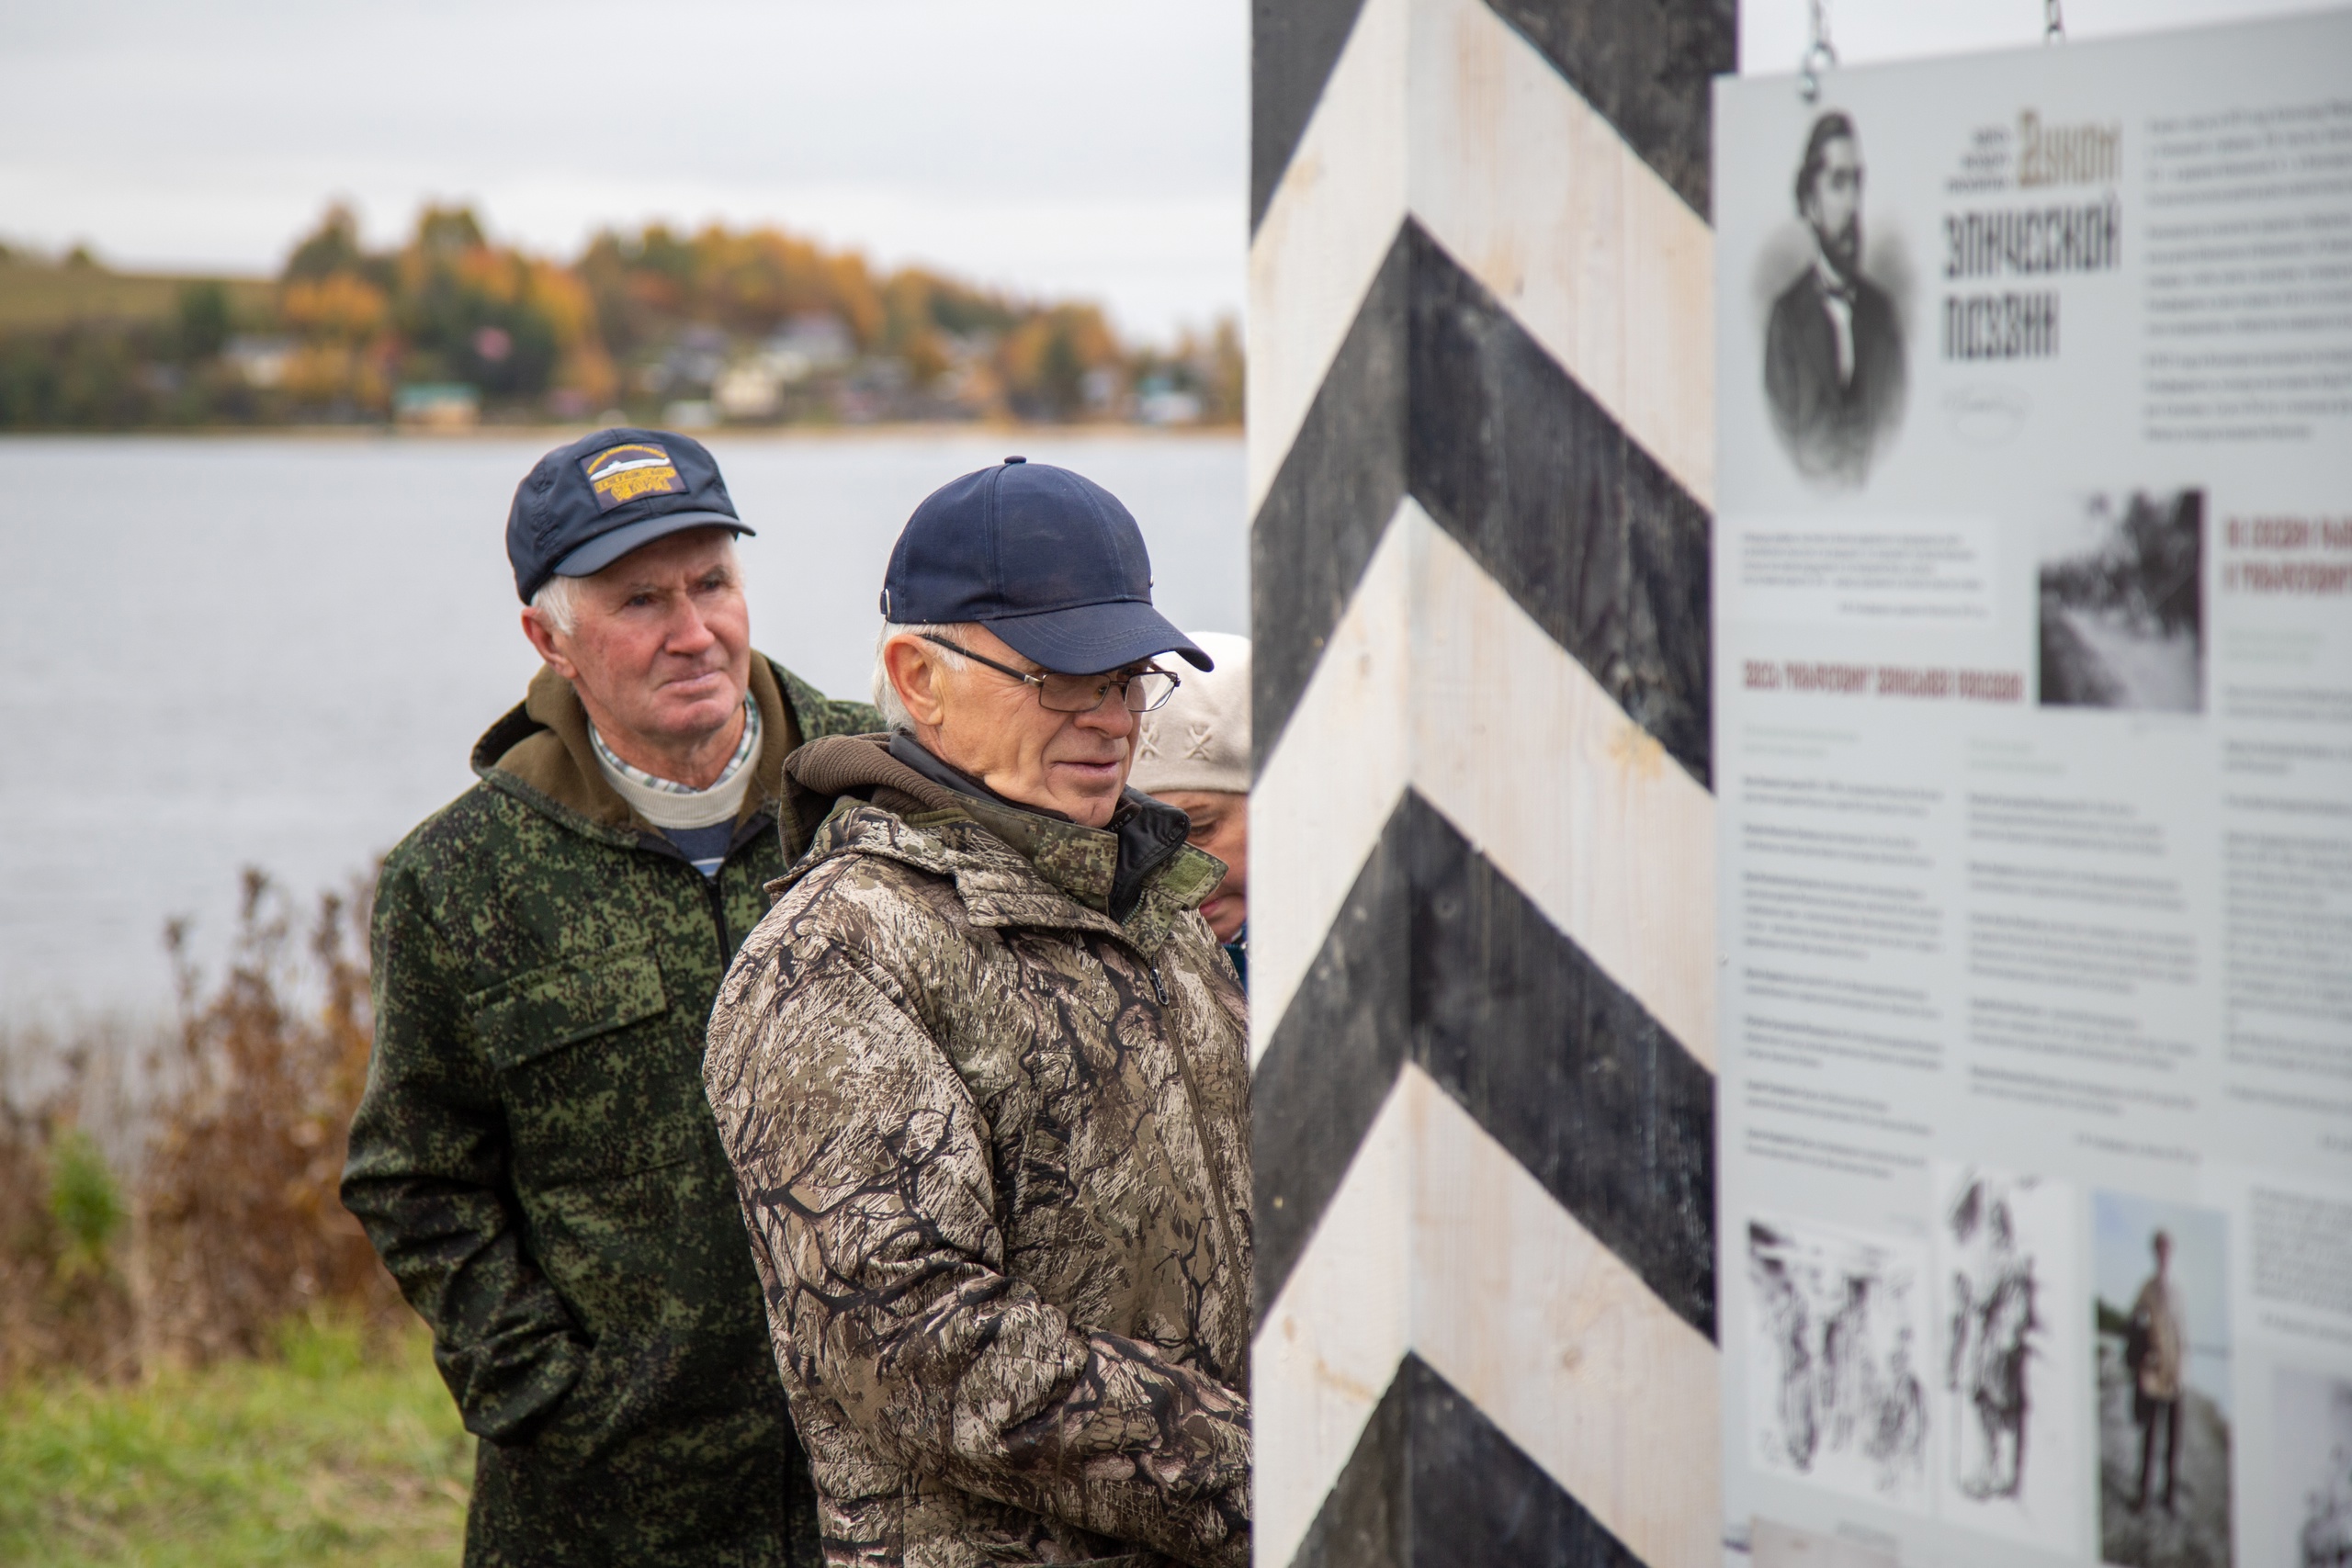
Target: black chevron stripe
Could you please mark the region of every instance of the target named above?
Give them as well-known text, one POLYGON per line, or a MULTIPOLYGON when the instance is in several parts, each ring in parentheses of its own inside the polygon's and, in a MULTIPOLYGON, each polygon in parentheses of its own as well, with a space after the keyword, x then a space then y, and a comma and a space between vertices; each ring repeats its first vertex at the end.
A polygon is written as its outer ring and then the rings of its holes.
POLYGON ((1639 1568, 1639 1560, 1461 1393, 1417 1356, 1408 1352, 1297 1551, 1291 1568, 1639 1568))
POLYGON ((1413 1029, 1409 1019, 1413 841, 1429 809, 1408 790, 1363 863, 1255 1069, 1252 1085, 1254 1302, 1261 1321, 1272 1307, 1362 1140, 1391 1090, 1413 1029))
POLYGON ((1488 5, 1546 57, 1580 96, 1702 218, 1710 218, 1711 79, 1737 69, 1736 0, 1589 0, 1566 5, 1557 0, 1486 0, 1488 5))
POLYGON ((1710 517, 1418 222, 1407 220, 1374 280, 1252 524, 1255 755, 1261 767, 1272 754, 1397 502, 1407 490, 1593 678, 1702 784, 1711 783, 1709 670, 1710 517))
MULTIPOLYGON (((1557 0, 1487 0, 1489 6, 1546 58, 1585 101, 1702 217, 1710 217, 1711 79, 1736 70, 1736 0, 1618 0, 1562 6, 1557 0)), ((1363 0, 1255 0, 1252 8, 1252 112, 1250 228, 1255 233, 1327 84, 1363 5, 1363 0)))
POLYGON ((1253 1087, 1257 1301, 1261 1314, 1271 1310, 1406 1058, 1420 1066, 1666 1303, 1701 1333, 1714 1336, 1713 1078, 1417 792, 1407 791, 1364 864, 1260 1063, 1253 1087))
POLYGON ((1710 783, 1710 516, 1419 223, 1408 223, 1412 248, 1409 488, 1430 513, 1597 682, 1703 784, 1710 783))
POLYGON ((1255 0, 1252 8, 1252 101, 1250 228, 1254 234, 1305 130, 1364 0, 1255 0))
POLYGON ((1251 530, 1253 728, 1257 765, 1268 759, 1406 489, 1406 356, 1410 247, 1400 232, 1379 269, 1256 516, 1251 530))

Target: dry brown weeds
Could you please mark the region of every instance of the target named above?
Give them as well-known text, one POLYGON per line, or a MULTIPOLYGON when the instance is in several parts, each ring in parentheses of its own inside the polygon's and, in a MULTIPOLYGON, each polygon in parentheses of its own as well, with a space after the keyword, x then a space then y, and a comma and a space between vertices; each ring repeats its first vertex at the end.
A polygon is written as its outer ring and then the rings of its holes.
MULTIPOLYGON (((322 897, 308 920, 298 923, 285 897, 260 871, 247 870, 226 971, 209 987, 189 957, 184 923, 166 930, 181 987, 177 1028, 145 1071, 164 1088, 146 1111, 123 1182, 129 1224, 105 1235, 104 1201, 87 1195, 89 1144, 74 1128, 73 1082, 35 1111, 0 1105, 0 1378, 65 1366, 111 1377, 266 1349, 285 1319, 323 1310, 389 1326, 406 1311, 359 1227, 336 1199, 349 1118, 364 1083, 371 1038, 367 940, 372 878, 322 897)), ((68 1063, 86 1063, 91 1053, 68 1050, 68 1063)))

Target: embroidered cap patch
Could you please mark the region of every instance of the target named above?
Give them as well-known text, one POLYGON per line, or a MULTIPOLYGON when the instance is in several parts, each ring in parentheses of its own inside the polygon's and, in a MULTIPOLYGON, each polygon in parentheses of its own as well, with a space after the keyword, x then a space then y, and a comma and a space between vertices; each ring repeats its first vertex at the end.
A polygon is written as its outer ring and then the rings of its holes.
POLYGON ((605 449, 582 460, 583 471, 596 497, 600 511, 605 512, 649 494, 683 492, 687 487, 664 448, 650 443, 628 443, 605 449))

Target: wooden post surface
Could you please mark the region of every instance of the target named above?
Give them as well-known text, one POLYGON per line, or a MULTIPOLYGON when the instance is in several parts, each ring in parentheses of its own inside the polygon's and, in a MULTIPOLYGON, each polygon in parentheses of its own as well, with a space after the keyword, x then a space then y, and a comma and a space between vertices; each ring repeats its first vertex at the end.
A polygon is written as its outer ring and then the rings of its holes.
POLYGON ((1248 485, 1252 521, 1255 741, 1251 895, 1258 1332, 1253 1370, 1261 1564, 1720 1564, 1713 1141, 1715 962, 1708 581, 1713 468, 1709 78, 1736 63, 1732 0, 1257 0, 1254 30, 1248 485))

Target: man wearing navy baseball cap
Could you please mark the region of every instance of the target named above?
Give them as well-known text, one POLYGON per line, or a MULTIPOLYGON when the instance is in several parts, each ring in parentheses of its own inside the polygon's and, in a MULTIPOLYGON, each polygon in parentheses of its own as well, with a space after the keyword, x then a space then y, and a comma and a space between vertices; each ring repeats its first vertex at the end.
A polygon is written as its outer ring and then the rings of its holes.
POLYGON ((710 454, 691 438, 654 430, 606 429, 544 456, 516 489, 505 535, 526 633, 544 663, 524 703, 492 726, 472 754, 480 783, 411 834, 385 862, 374 915, 374 1058, 352 1133, 343 1197, 434 1334, 436 1362, 480 1447, 464 1553, 468 1564, 745 1564, 793 1568, 818 1562, 814 1497, 779 1381, 741 1213, 698 1070, 709 1009, 729 958, 768 905, 762 888, 801 853, 816 819, 797 816, 782 768, 805 739, 878 728, 874 709, 827 699, 752 649, 733 541, 747 533, 710 454))
POLYGON ((966 1568, 1102 1561, 1244 1568, 1250 1554, 1249 1341, 1251 1318, 1247 1001, 1199 908, 1226 868, 1187 841, 1184 813, 1125 787, 1139 719, 1210 659, 1154 608, 1143 536, 1121 502, 1079 474, 1017 458, 948 483, 914 510, 887 569, 876 688, 890 733, 810 741, 786 765, 806 817, 829 814, 722 986, 704 1065, 708 1095, 737 1175, 784 1379, 812 1465, 830 1562, 966 1568))

